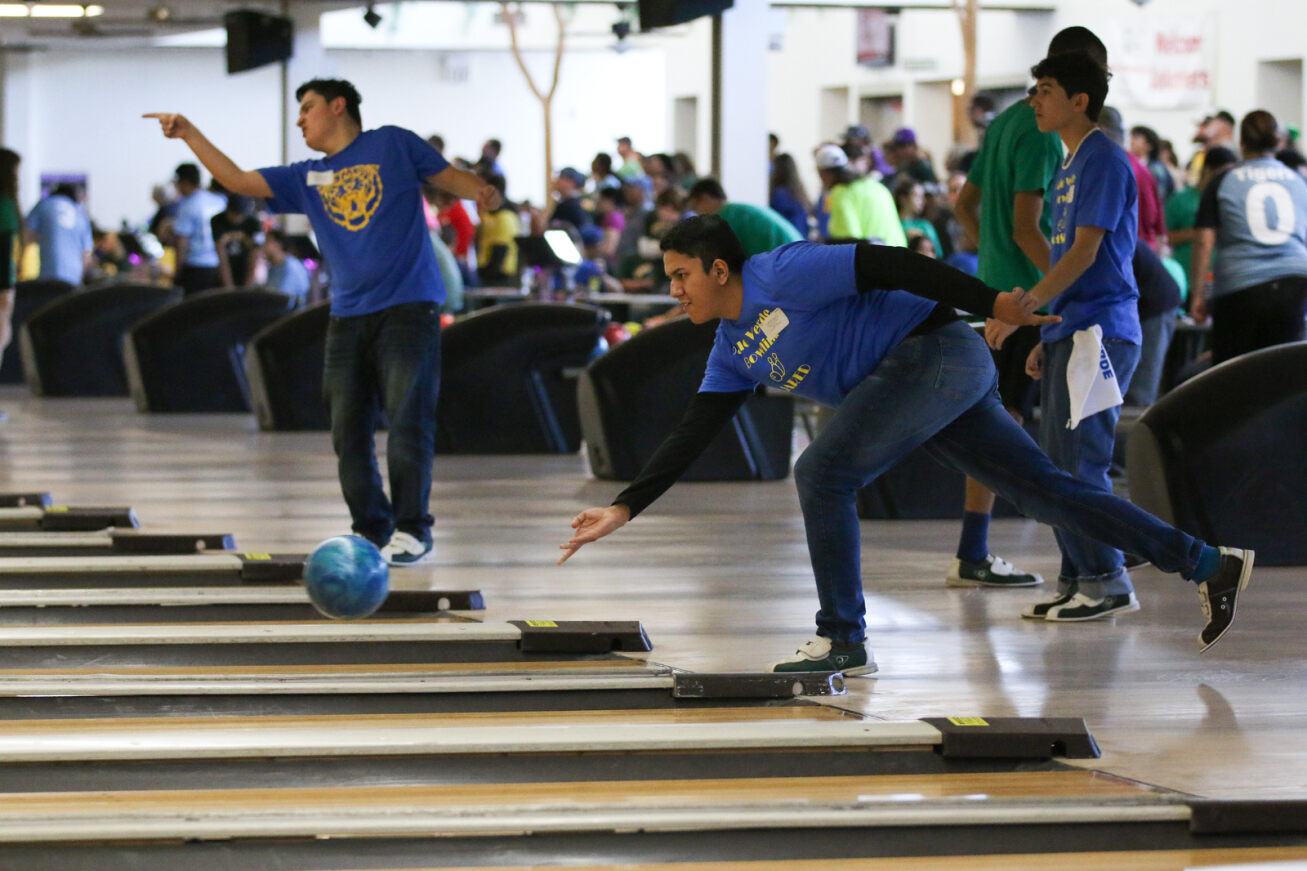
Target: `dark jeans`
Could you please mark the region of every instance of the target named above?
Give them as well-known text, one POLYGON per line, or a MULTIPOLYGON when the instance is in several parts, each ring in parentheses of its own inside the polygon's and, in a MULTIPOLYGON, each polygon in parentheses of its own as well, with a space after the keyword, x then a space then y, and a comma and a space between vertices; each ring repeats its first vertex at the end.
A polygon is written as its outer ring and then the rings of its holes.
MULTIPOLYGON (((1114 451, 1116 429, 1121 406, 1106 409, 1081 420, 1075 429, 1067 428, 1070 417, 1070 399, 1067 383, 1067 370, 1074 343, 1072 336, 1045 345, 1045 359, 1041 389, 1040 445, 1055 465, 1090 485, 1108 493, 1113 492, 1109 473, 1114 451)), ((1133 589, 1121 550, 1115 544, 1064 529, 1056 529, 1055 534, 1063 558, 1059 578, 1059 594, 1065 594, 1074 588, 1092 598, 1131 593, 1133 589)), ((1140 357, 1140 346, 1132 342, 1108 338, 1103 343, 1122 392, 1128 391, 1132 376, 1140 357)))
POLYGON ((1024 514, 1059 529, 1094 538, 1148 558, 1161 570, 1191 575, 1204 544, 1107 491, 1058 469, 1001 405, 997 390, 997 375, 987 346, 971 327, 959 322, 901 341, 862 382, 847 395, 828 424, 797 461, 794 471, 820 603, 816 632, 838 643, 861 643, 865 638, 865 609, 861 577, 860 529, 856 509, 856 493, 918 446, 1007 499, 1024 514))
POLYGON ((184 265, 177 274, 174 284, 183 290, 183 296, 188 296, 206 290, 221 287, 222 283, 221 273, 219 267, 204 267, 188 265, 184 265))
POLYGON ((428 511, 434 449, 436 404, 440 380, 440 329, 438 304, 425 302, 399 305, 369 315, 331 318, 327 333, 323 387, 332 422, 332 441, 338 460, 338 474, 355 532, 379 545, 385 544, 396 529, 430 542, 433 519, 428 511), (375 456, 374 437, 383 408, 389 423, 387 455, 391 500, 386 497, 375 456))
POLYGON ((1304 315, 1307 311, 1307 277, 1292 276, 1261 284, 1214 298, 1211 305, 1213 364, 1220 363, 1239 355, 1275 345, 1298 341, 1304 339, 1304 315))

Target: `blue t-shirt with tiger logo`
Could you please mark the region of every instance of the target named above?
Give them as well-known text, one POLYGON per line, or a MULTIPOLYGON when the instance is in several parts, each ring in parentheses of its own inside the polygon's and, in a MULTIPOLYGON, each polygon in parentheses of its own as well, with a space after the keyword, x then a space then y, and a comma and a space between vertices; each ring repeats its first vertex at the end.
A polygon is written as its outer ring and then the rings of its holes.
POLYGON ((700 392, 738 392, 762 384, 789 391, 833 408, 877 366, 884 356, 931 313, 937 303, 901 290, 859 293, 855 272, 855 245, 822 245, 798 241, 747 259, 743 268, 743 302, 739 319, 720 321, 700 392))
POLYGON ((370 314, 403 303, 445 301, 445 289, 429 237, 421 201, 423 180, 444 170, 449 165, 442 155, 411 131, 390 125, 360 133, 349 145, 334 155, 258 170, 274 193, 267 206, 274 212, 306 214, 314 230, 318 246, 331 272, 331 315, 349 317, 370 314))

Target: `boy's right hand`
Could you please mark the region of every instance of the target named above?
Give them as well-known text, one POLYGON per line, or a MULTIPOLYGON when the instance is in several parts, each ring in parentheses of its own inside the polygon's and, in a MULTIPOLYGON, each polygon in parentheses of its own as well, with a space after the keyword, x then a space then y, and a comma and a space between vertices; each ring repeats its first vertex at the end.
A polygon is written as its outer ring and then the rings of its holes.
POLYGON ((1026 374, 1036 381, 1042 379, 1045 356, 1043 343, 1042 342, 1035 345, 1028 356, 1025 368, 1026 374))
POLYGON ((190 122, 183 115, 174 113, 144 113, 142 118, 153 118, 159 120, 162 131, 166 138, 183 138, 194 129, 190 122))

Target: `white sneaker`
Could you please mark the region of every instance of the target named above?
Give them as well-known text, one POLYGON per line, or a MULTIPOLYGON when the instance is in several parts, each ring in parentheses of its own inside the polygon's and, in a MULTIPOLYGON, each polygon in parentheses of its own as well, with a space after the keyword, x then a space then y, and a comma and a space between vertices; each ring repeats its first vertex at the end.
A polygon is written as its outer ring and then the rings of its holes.
POLYGON ((774 664, 771 670, 775 673, 817 673, 840 672, 849 677, 874 673, 879 669, 863 644, 846 647, 835 647, 828 638, 816 636, 801 645, 792 658, 774 664))
POLYGON ((381 550, 382 555, 391 566, 405 566, 415 564, 434 554, 434 546, 430 541, 424 542, 406 532, 396 531, 392 536, 390 540, 381 550))

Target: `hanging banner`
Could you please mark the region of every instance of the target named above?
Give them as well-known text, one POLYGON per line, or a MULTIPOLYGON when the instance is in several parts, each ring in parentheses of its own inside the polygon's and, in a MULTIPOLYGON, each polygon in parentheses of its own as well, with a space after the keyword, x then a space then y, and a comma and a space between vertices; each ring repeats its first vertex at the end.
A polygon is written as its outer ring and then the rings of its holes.
POLYGON ((1211 86, 1213 76, 1214 40, 1209 15, 1177 18, 1132 15, 1112 21, 1108 39, 1110 64, 1113 75, 1109 102, 1147 109, 1207 108, 1212 102, 1211 86))
POLYGON ((894 65, 895 46, 893 17, 886 9, 872 8, 863 8, 858 10, 857 26, 857 64, 870 67, 889 67, 894 65))

